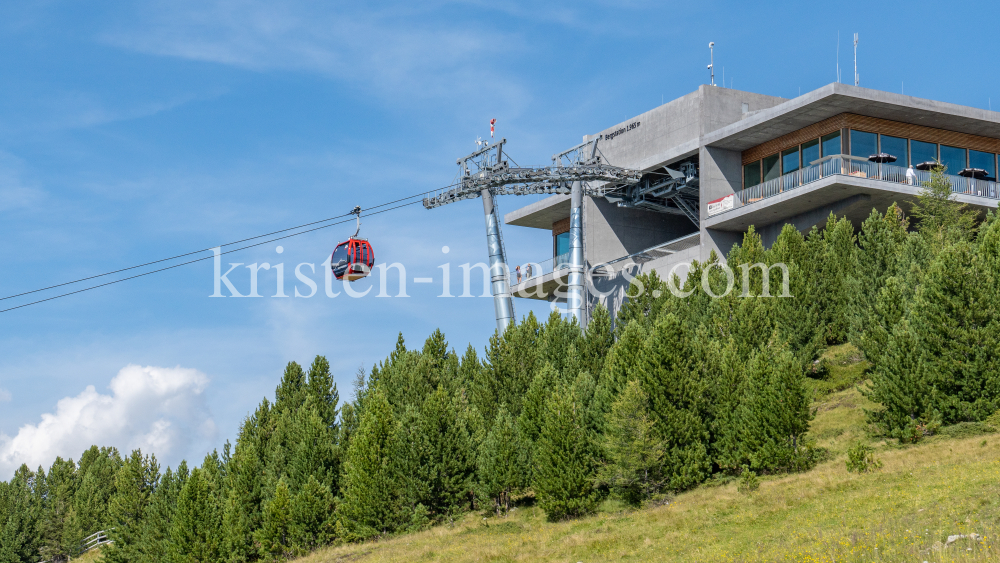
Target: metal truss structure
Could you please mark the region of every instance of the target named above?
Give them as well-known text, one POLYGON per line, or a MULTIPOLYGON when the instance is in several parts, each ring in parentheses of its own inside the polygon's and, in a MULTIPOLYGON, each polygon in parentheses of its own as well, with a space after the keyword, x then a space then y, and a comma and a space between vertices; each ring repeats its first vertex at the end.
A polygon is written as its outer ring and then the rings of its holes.
POLYGON ((623 187, 636 184, 642 179, 642 172, 609 165, 601 162, 601 157, 595 154, 597 145, 596 141, 591 141, 554 156, 552 166, 536 167, 511 167, 504 158, 503 149, 506 138, 497 143, 486 147, 458 160, 460 171, 459 185, 424 198, 423 203, 425 208, 430 209, 451 203, 481 197, 482 191, 488 189, 494 195, 570 194, 572 182, 586 182, 583 194, 593 196, 604 196, 610 192, 621 191, 623 187), (589 158, 583 158, 587 146, 593 149, 589 158))
POLYGON ((684 161, 675 169, 664 167, 664 172, 659 174, 647 174, 639 182, 612 193, 606 194, 606 198, 622 207, 634 207, 664 213, 670 213, 685 216, 696 225, 700 225, 700 200, 698 168, 694 161, 684 161))

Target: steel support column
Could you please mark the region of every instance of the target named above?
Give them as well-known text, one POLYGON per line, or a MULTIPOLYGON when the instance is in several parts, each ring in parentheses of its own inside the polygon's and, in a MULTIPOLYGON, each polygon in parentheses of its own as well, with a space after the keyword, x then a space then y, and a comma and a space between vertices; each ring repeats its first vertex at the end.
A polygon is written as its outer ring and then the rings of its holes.
POLYGON ((501 236, 499 219, 494 205, 493 196, 489 189, 483 189, 481 193, 485 214, 491 283, 491 290, 494 300, 497 329, 502 336, 510 323, 514 322, 512 297, 510 293, 508 273, 501 236))
POLYGON ((569 240, 569 266, 567 296, 567 309, 577 320, 582 327, 585 323, 584 300, 584 262, 582 212, 583 189, 581 181, 576 181, 572 183, 571 196, 571 206, 569 240))

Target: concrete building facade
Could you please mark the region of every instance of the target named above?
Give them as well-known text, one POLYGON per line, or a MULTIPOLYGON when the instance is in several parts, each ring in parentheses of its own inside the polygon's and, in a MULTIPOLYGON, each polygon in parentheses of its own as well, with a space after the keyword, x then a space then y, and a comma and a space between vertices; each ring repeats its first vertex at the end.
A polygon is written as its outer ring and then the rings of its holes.
MULTIPOLYGON (((895 201, 908 212, 933 164, 945 164, 957 199, 981 210, 996 209, 998 200, 997 159, 1000 152, 1000 113, 835 83, 790 100, 713 86, 701 86, 698 90, 603 131, 583 136, 584 142, 596 139, 604 163, 643 171, 644 187, 625 196, 585 197, 582 208, 584 257, 589 279, 587 295, 588 310, 601 301, 615 314, 633 277, 654 269, 662 278, 673 271, 683 278, 690 260, 707 260, 713 251, 722 259, 752 225, 769 246, 787 222, 804 231, 824 224, 831 212, 848 218, 858 227, 874 208, 882 212, 895 201)), ((565 247, 570 213, 570 196, 557 194, 505 214, 506 225, 551 230, 553 236, 552 259, 522 267, 512 286, 514 297, 561 301, 566 297, 565 247)))

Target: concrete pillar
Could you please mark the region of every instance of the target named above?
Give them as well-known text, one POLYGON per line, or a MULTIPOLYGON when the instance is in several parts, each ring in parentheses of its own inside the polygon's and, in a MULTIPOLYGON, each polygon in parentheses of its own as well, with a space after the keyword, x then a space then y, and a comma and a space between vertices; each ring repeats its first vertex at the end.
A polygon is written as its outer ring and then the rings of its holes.
POLYGON ((512 297, 510 293, 508 271, 502 243, 499 218, 496 213, 492 193, 486 189, 481 191, 485 214, 490 273, 491 279, 491 290, 494 300, 497 329, 501 336, 510 324, 514 322, 512 297))
POLYGON ((572 183, 571 196, 571 208, 569 238, 570 251, 567 298, 567 307, 569 311, 577 320, 582 328, 586 321, 584 297, 584 268, 582 209, 583 191, 581 182, 577 181, 572 183))

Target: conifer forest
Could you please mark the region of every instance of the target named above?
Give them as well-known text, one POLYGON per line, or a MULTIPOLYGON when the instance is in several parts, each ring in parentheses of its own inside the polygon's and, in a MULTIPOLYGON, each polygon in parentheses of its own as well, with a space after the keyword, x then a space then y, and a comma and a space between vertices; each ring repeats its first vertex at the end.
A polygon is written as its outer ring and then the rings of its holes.
POLYGON ((76 556, 84 539, 103 530, 110 540, 100 559, 110 563, 283 561, 323 546, 403 534, 454 520, 469 512, 502 519, 516 500, 531 496, 551 521, 591 514, 599 502, 612 496, 636 507, 700 485, 716 476, 758 476, 809 470, 827 454, 807 432, 813 414, 805 382, 825 369, 818 355, 829 345, 852 342, 869 362, 865 395, 879 406, 865 414, 874 433, 900 443, 913 443, 947 425, 984 420, 1000 408, 1000 220, 972 213, 952 198, 947 179, 938 170, 912 207, 874 211, 858 228, 838 216, 804 234, 788 224, 768 249, 752 228, 724 259, 735 274, 733 290, 718 299, 706 292, 701 279, 718 295, 730 282, 715 257, 693 266, 685 281, 660 279, 655 272, 637 277, 616 319, 598 306, 585 330, 556 312, 544 321, 529 315, 483 345, 456 352, 439 330, 420 343, 398 341, 390 356, 359 373, 344 403, 325 357, 288 363, 272 397, 266 397, 242 423, 235 442, 177 467, 163 467, 152 454, 93 445, 74 460, 57 458, 50 467, 21 467, 9 482, 0 483, 0 563, 63 561, 76 556), (748 268, 745 278, 739 265, 786 265, 789 297, 783 297, 781 269, 748 268))

